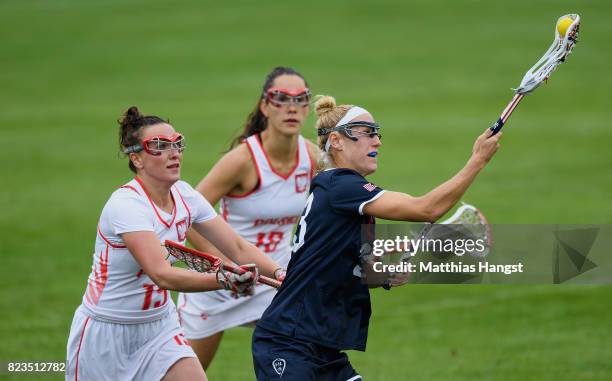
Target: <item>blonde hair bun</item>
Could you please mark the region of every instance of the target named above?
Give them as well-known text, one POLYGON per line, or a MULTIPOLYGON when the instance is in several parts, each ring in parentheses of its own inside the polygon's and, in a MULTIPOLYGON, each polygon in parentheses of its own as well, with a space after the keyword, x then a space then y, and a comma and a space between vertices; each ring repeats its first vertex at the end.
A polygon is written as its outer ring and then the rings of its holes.
POLYGON ((325 95, 319 95, 315 103, 315 111, 318 117, 328 112, 333 110, 336 105, 336 101, 334 97, 325 95))

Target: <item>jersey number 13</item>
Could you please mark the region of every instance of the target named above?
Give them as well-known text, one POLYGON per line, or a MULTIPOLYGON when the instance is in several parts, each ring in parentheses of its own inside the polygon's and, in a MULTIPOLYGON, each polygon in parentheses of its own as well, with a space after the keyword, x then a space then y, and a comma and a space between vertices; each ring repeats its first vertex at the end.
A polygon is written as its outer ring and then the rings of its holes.
POLYGON ((295 234, 295 239, 292 251, 294 253, 298 251, 300 247, 304 244, 304 238, 306 233, 307 225, 306 218, 310 211, 314 197, 314 193, 311 193, 308 198, 302 215, 295 234))

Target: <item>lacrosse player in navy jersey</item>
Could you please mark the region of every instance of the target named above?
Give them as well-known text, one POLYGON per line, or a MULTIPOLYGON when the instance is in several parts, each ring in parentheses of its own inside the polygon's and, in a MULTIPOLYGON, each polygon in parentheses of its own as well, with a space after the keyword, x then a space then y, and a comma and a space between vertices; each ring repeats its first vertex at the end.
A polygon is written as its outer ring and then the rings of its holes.
POLYGON ((352 367, 343 349, 365 350, 371 309, 368 286, 362 282, 360 255, 362 224, 373 224, 375 216, 389 220, 434 222, 454 206, 498 149, 501 133, 492 137, 489 128, 475 140, 471 156, 466 165, 453 177, 423 196, 417 197, 398 192, 386 191, 372 184, 364 177, 376 171, 378 151, 381 145, 379 126, 367 110, 351 105, 336 106, 334 97, 323 96, 316 103, 318 143, 323 152, 323 171, 313 178, 309 196, 295 235, 293 252, 283 284, 254 330, 252 350, 257 380, 282 380, 353 381, 363 379, 352 367))

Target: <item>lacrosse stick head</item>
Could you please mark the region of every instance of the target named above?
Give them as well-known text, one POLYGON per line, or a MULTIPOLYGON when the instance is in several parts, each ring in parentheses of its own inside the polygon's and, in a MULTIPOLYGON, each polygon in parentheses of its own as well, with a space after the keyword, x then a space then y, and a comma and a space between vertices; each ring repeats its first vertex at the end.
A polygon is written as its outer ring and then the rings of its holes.
POLYGON ((170 255, 182 262, 190 269, 203 273, 218 271, 222 266, 222 262, 219 258, 194 250, 170 240, 166 240, 164 246, 170 255))
POLYGON ((453 237, 468 238, 476 241, 480 239, 484 250, 475 247, 474 250, 466 250, 466 254, 475 257, 486 257, 490 250, 492 245, 492 235, 490 226, 486 218, 482 212, 474 206, 469 204, 462 204, 452 216, 438 224, 430 231, 429 235, 438 238, 448 238, 453 237))
POLYGON ((565 61, 567 57, 572 51, 577 42, 580 23, 580 16, 577 14, 568 14, 560 17, 555 24, 555 38, 552 44, 548 50, 533 67, 529 69, 523 78, 518 88, 514 89, 517 94, 526 94, 532 92, 541 84, 546 81, 558 66, 565 61))

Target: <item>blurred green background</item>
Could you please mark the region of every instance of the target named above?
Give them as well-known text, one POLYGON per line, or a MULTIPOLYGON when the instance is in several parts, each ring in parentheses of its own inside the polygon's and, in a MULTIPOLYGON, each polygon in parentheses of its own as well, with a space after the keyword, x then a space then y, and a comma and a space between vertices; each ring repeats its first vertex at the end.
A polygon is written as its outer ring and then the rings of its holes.
MULTIPOLYGON (((581 40, 567 64, 562 65, 546 86, 526 98, 508 123, 500 151, 464 198, 480 207, 493 223, 603 224, 612 222, 612 168, 610 112, 612 5, 609 1, 383 1, 225 2, 191 1, 0 1, 0 130, 8 147, 0 150, 3 185, 0 191, 1 272, 0 281, 0 360, 63 360, 72 315, 84 291, 100 211, 112 191, 132 178, 125 159, 119 159, 117 118, 132 104, 147 113, 165 117, 189 139, 182 173, 185 180, 195 185, 219 158, 256 103, 265 76, 275 65, 290 65, 305 74, 313 93, 334 95, 339 103, 359 104, 369 109, 384 129, 378 172, 371 178, 384 188, 420 195, 454 174, 467 160, 474 138, 497 119, 526 70, 542 55, 552 41, 557 16, 576 12, 582 16, 581 40)), ((351 353, 352 364, 369 380, 612 380, 612 288, 608 286, 416 286, 373 293, 373 315, 367 353, 351 353)), ((229 331, 208 374, 211 380, 253 380, 249 328, 229 331)), ((312 116, 303 133, 314 139, 312 116)))

